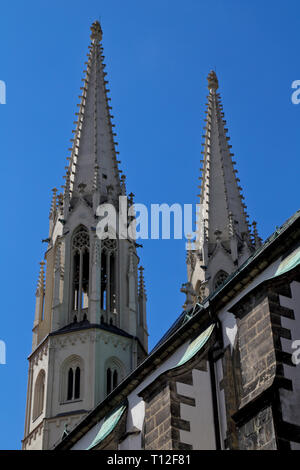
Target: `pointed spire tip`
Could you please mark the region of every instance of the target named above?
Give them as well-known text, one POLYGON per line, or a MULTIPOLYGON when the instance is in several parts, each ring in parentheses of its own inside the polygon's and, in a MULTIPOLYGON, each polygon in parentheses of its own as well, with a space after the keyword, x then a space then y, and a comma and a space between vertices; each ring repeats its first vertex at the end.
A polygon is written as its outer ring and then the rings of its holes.
POLYGON ((92 41, 100 42, 102 39, 102 29, 100 24, 99 21, 95 21, 92 25, 90 29, 91 29, 91 36, 90 36, 92 41))
POLYGON ((208 75, 207 79, 208 83, 208 87, 209 91, 211 89, 217 90, 219 85, 218 83, 218 79, 216 74, 215 71, 211 70, 208 75))

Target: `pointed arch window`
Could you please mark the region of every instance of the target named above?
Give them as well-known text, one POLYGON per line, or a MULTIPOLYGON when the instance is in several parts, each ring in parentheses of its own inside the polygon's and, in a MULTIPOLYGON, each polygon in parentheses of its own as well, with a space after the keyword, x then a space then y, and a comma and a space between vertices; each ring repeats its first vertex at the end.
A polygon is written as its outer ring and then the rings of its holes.
POLYGON ((107 390, 107 395, 115 388, 116 388, 119 382, 119 377, 118 370, 115 368, 111 369, 110 366, 107 370, 106 378, 107 390))
POLYGON ((106 390, 107 396, 114 389, 116 388, 118 384, 122 381, 125 375, 125 370, 123 365, 119 359, 115 358, 111 358, 106 365, 106 390))
POLYGON ((75 400, 80 398, 80 376, 81 372, 79 366, 77 366, 76 369, 70 367, 68 372, 67 393, 67 401, 75 400))
POLYGON ((67 359, 63 364, 61 368, 61 390, 60 394, 61 398, 61 403, 82 399, 83 395, 83 361, 79 356, 75 355, 67 359))
POLYGON ((45 384, 45 373, 42 369, 39 373, 35 383, 34 394, 33 416, 33 421, 37 419, 42 413, 44 408, 44 404, 45 384))
POLYGON ((89 284, 90 246, 89 233, 85 227, 81 227, 74 233, 72 244, 73 266, 73 284, 72 305, 73 311, 78 312, 79 319, 81 319, 81 311, 88 308, 89 298, 89 284))
POLYGON ((71 367, 68 372, 68 381, 67 396, 67 400, 72 400, 73 396, 73 377, 74 375, 73 370, 71 367))

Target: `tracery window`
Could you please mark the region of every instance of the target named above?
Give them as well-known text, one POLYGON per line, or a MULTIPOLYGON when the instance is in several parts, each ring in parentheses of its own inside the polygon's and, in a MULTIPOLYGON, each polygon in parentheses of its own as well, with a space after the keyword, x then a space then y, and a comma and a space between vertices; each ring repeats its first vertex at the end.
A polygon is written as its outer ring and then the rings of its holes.
POLYGON ((228 276, 228 273, 222 270, 220 270, 216 275, 214 281, 214 289, 216 289, 218 288, 224 283, 228 276))
POLYGON ((89 253, 90 247, 89 234, 86 228, 80 227, 73 236, 72 246, 73 264, 73 295, 72 304, 73 311, 79 312, 75 319, 80 319, 82 310, 88 308, 89 292, 89 253))

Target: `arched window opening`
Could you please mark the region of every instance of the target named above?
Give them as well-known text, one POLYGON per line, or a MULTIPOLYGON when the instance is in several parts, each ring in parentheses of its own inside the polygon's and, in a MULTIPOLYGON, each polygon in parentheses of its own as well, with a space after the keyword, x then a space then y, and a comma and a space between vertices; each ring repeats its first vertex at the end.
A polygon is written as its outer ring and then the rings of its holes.
POLYGON ((67 396, 67 400, 72 400, 73 396, 73 370, 71 367, 68 372, 68 381, 67 396))
POLYGON ((80 369, 81 368, 77 367, 75 373, 75 388, 74 397, 75 399, 79 399, 80 397, 80 369))
POLYGON ((82 399, 83 395, 84 377, 84 364, 81 356, 73 355, 66 359, 62 365, 60 373, 60 397, 61 403, 82 399))
POLYGON ((41 370, 36 380, 34 392, 34 396, 33 415, 33 420, 37 419, 42 413, 43 411, 44 405, 45 383, 45 374, 44 370, 41 370))
POLYGON ((123 379, 125 375, 125 369, 123 365, 119 359, 117 358, 111 357, 106 364, 106 390, 107 394, 111 393, 113 389, 115 389, 118 385, 123 379))
POLYGON ((78 365, 76 368, 72 367, 70 367, 68 372, 67 391, 67 401, 69 401, 80 398, 80 368, 78 365))
POLYGON ((112 386, 111 381, 111 370, 109 367, 107 370, 107 396, 111 391, 112 389, 111 384, 112 386))
POLYGON ((89 235, 87 230, 83 227, 80 227, 76 232, 73 238, 72 248, 73 258, 73 296, 72 307, 74 311, 78 311, 80 313, 84 309, 88 308, 89 282, 89 235))
POLYGON ((224 283, 228 276, 228 273, 222 270, 220 270, 216 275, 214 279, 214 289, 217 289, 224 283))

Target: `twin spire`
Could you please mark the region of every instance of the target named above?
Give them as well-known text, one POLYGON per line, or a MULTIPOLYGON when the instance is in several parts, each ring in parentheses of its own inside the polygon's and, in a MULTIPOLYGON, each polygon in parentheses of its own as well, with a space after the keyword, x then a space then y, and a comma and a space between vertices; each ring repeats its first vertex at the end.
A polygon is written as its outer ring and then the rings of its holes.
MULTIPOLYGON (((59 195, 54 191, 50 214, 50 219, 63 216, 64 222, 69 211, 78 199, 84 199, 94 207, 103 201, 114 201, 121 195, 126 195, 125 175, 120 176, 117 145, 111 111, 108 83, 106 76, 102 42, 102 30, 100 24, 97 20, 91 27, 91 40, 77 115, 65 176, 64 195, 59 195)), ((221 246, 232 259, 233 266, 238 266, 261 242, 254 221, 252 233, 239 180, 227 131, 220 94, 217 92, 219 85, 216 73, 212 70, 207 77, 209 91, 206 115, 201 179, 200 190, 200 211, 198 219, 196 252, 200 252, 199 262, 206 270, 201 281, 207 283, 214 273, 209 274, 208 263, 217 246, 221 246)), ((191 266, 196 265, 192 255, 189 259, 191 266)), ((133 195, 130 195, 129 203, 133 202, 133 195)), ((196 288, 195 278, 191 287, 196 288)), ((191 272, 187 281, 191 282, 191 272)))
POLYGON ((102 30, 100 24, 97 20, 91 27, 91 40, 83 83, 78 112, 76 113, 77 119, 73 133, 71 152, 65 178, 64 195, 64 202, 67 206, 71 199, 83 194, 88 198, 95 191, 100 191, 100 196, 107 197, 108 187, 113 188, 114 195, 118 196, 124 189, 121 184, 117 156, 119 152, 116 149, 114 126, 112 119, 108 84, 106 77, 103 49, 101 42, 102 38, 102 30))
POLYGON ((202 171, 200 189, 200 216, 198 220, 198 232, 201 242, 207 241, 212 244, 229 240, 234 234, 241 240, 252 246, 250 227, 242 190, 235 166, 234 155, 231 150, 230 139, 227 134, 226 122, 224 116, 220 95, 217 91, 219 85, 215 71, 211 71, 207 78, 209 91, 205 123, 206 122, 203 147, 202 171))
POLYGON ((187 296, 185 308, 191 305, 192 301, 202 301, 225 281, 228 275, 235 271, 251 254, 261 243, 256 227, 256 222, 253 223, 253 233, 249 223, 244 198, 235 166, 234 156, 228 135, 220 95, 217 91, 219 87, 218 79, 215 72, 211 71, 207 78, 209 91, 205 121, 202 163, 200 181, 199 207, 197 217, 196 241, 193 246, 189 243, 187 257, 188 283, 184 285, 182 290, 187 296))

